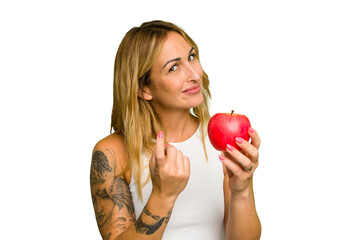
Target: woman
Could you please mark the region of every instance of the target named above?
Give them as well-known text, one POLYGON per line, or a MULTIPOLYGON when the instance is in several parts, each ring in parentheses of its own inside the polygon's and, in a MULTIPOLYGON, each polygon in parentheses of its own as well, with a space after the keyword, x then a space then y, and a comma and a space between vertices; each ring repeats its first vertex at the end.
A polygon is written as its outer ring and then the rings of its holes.
POLYGON ((104 239, 207 239, 256 239, 260 238, 261 226, 255 207, 252 183, 252 176, 258 164, 258 151, 260 140, 255 130, 249 129, 251 143, 239 138, 236 142, 243 152, 238 151, 232 146, 228 145, 226 153, 219 154, 211 145, 206 134, 206 127, 209 120, 208 101, 210 97, 209 81, 199 62, 199 51, 197 45, 183 30, 171 23, 160 21, 152 21, 131 29, 125 36, 120 45, 116 56, 114 75, 114 100, 111 125, 114 133, 98 142, 94 148, 91 169, 91 189, 95 212, 100 232, 104 239))

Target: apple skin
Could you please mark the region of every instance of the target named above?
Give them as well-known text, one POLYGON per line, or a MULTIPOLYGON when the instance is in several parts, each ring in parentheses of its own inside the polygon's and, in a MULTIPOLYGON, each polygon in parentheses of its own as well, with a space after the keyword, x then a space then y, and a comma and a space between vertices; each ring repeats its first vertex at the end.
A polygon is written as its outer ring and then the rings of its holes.
POLYGON ((236 148, 236 149, 241 150, 237 145, 235 139, 236 137, 240 137, 249 142, 250 136, 249 138, 248 130, 251 126, 249 119, 244 115, 238 114, 234 114, 232 110, 232 113, 218 113, 213 116, 210 120, 208 126, 208 135, 211 143, 216 150, 221 151, 226 151, 226 145, 229 144, 236 148))

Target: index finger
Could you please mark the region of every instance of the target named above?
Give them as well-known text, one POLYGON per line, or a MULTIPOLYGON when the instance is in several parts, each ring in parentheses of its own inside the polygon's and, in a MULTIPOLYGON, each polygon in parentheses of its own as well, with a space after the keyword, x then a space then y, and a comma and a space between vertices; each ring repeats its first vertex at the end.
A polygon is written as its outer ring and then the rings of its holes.
POLYGON ((165 160, 165 156, 164 141, 164 135, 162 131, 161 130, 158 134, 156 141, 155 150, 155 159, 156 163, 158 163, 165 160))

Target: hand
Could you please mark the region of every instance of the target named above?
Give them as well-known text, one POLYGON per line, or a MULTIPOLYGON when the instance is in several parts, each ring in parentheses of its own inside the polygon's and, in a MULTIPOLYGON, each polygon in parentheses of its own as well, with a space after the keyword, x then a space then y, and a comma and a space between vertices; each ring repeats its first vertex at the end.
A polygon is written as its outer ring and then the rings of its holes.
POLYGON ((153 193, 158 194, 162 197, 173 199, 175 200, 182 191, 183 191, 187 184, 190 174, 190 163, 188 157, 184 156, 182 152, 178 150, 173 146, 169 145, 164 148, 164 137, 162 132, 159 132, 156 142, 155 148, 153 152, 152 157, 150 161, 150 170, 153 187, 153 193))
POLYGON ((249 130, 249 134, 251 138, 251 143, 248 142, 240 138, 236 138, 236 144, 240 147, 242 151, 239 151, 232 146, 227 144, 227 150, 224 154, 219 156, 220 160, 222 161, 225 166, 226 171, 229 178, 229 188, 232 193, 240 193, 249 188, 251 179, 253 174, 259 163, 258 159, 259 155, 260 139, 256 131, 251 128, 249 130))

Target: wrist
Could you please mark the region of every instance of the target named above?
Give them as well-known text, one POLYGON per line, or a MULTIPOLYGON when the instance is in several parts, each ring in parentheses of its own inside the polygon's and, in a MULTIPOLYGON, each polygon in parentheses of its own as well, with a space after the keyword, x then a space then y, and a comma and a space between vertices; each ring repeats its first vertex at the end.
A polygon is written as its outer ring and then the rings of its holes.
POLYGON ((170 196, 162 193, 158 191, 154 191, 154 188, 150 196, 149 200, 154 203, 164 208, 172 209, 174 205, 177 198, 177 196, 170 196))
POLYGON ((231 199, 239 201, 243 200, 247 200, 251 198, 251 191, 249 187, 246 188, 240 192, 231 192, 231 199))

